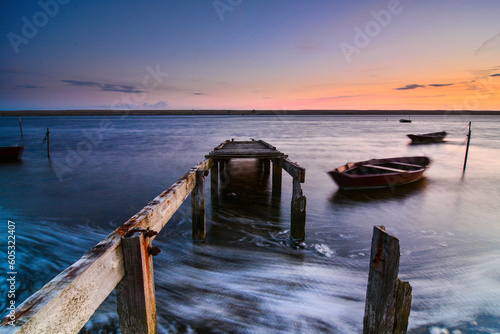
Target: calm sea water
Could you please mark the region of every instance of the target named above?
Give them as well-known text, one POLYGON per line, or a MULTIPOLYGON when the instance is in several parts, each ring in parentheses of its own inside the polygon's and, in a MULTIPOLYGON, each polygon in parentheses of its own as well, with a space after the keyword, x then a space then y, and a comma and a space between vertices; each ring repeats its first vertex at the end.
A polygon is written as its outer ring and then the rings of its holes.
MULTIPOLYGON (((256 164, 251 161, 234 161, 231 165, 232 174, 218 204, 211 202, 207 186, 208 238, 204 245, 191 242, 190 201, 186 202, 154 241, 163 251, 154 258, 158 316, 161 333, 360 333, 362 329, 371 237, 374 225, 383 225, 400 239, 401 249, 400 277, 413 285, 413 299, 410 323, 410 333, 500 333, 500 327, 500 160, 500 117, 456 116, 415 116, 410 124, 399 123, 396 116, 292 116, 168 117, 23 117, 24 140, 20 136, 17 118, 0 117, 0 145, 23 144, 27 146, 21 163, 0 164, 0 249, 4 249, 0 269, 7 273, 7 220, 16 222, 18 287, 18 304, 50 280, 169 186, 225 139, 264 139, 306 168, 306 182, 303 187, 307 202, 306 244, 304 249, 295 249, 289 244, 291 179, 285 172, 281 200, 275 201, 270 197, 270 181, 261 178, 256 164), (396 190, 341 193, 325 172, 349 161, 407 155, 428 155, 433 161, 423 181, 396 190), (421 146, 408 145, 407 133, 422 133, 443 130, 449 132, 446 143, 421 146), (468 121, 472 123, 471 145, 466 175, 461 177, 468 121), (47 126, 50 130, 51 161, 47 160, 44 139, 47 126)), ((118 332, 115 296, 111 295, 86 326, 87 332, 118 332)), ((0 284, 0 308, 5 313, 8 287, 6 282, 0 284)))

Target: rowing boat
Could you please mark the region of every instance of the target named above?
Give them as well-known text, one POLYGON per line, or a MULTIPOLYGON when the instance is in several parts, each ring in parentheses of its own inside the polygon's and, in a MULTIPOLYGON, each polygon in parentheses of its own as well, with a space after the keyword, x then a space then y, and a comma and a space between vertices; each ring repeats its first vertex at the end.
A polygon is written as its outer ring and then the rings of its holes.
POLYGON ((440 132, 429 133, 423 134, 416 134, 418 135, 411 134, 406 135, 412 140, 412 144, 419 144, 436 143, 443 142, 447 134, 444 130, 440 132))
POLYGON ((430 158, 423 156, 413 156, 409 157, 400 157, 381 159, 373 159, 365 161, 355 162, 350 162, 340 167, 334 169, 328 172, 340 189, 364 189, 392 187, 410 183, 417 181, 422 178, 424 172, 430 164, 430 158))

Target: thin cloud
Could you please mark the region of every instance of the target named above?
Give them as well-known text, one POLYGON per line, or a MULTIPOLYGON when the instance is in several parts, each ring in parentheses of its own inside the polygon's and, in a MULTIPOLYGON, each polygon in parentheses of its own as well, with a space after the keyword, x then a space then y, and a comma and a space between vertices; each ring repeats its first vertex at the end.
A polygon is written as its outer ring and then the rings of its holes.
POLYGON ((44 87, 32 85, 17 85, 13 88, 16 89, 20 88, 29 89, 35 89, 42 88, 44 87))
POLYGON ((500 46, 500 33, 496 35, 482 43, 480 47, 479 48, 475 50, 475 55, 477 55, 481 52, 496 46, 500 46))
POLYGON ((209 94, 199 92, 195 92, 194 94, 193 92, 193 95, 204 96, 208 95, 209 94))
POLYGON ((500 73, 498 73, 490 75, 491 77, 495 77, 500 76, 500 73))
POLYGON ((453 83, 448 83, 446 84, 430 84, 427 86, 438 87, 451 86, 455 84, 453 83))
POLYGON ((409 84, 403 87, 395 88, 393 89, 397 90, 408 90, 420 88, 424 88, 425 86, 426 85, 413 84, 409 84))
POLYGON ((113 92, 136 93, 142 93, 145 91, 133 86, 102 83, 91 81, 69 80, 61 80, 61 82, 74 86, 93 87, 100 89, 102 91, 113 92))

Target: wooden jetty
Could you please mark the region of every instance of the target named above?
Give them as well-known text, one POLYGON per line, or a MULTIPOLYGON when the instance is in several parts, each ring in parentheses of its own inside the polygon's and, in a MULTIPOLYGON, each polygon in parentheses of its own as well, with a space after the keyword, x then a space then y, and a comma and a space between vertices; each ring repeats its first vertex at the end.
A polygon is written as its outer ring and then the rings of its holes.
MULTIPOLYGON (((219 170, 225 170, 228 163, 231 159, 259 159, 264 169, 264 174, 269 174, 272 161, 272 191, 274 196, 280 195, 282 184, 282 170, 284 170, 293 177, 293 190, 291 204, 291 222, 290 235, 292 240, 296 242, 300 242, 305 240, 306 202, 306 198, 303 194, 300 184, 305 182, 305 169, 297 164, 289 160, 288 156, 278 150, 273 146, 261 140, 252 140, 250 141, 241 141, 227 140, 216 147, 205 157, 213 161, 210 171, 211 177, 211 194, 212 198, 217 198, 219 190, 219 170)), ((193 235, 198 235, 203 241, 204 237, 204 233, 193 230, 193 235)), ((200 222, 197 226, 203 226, 200 222)))
MULTIPOLYGON (((248 158, 261 159, 265 165, 273 164, 273 192, 278 194, 281 189, 281 168, 293 176, 291 238, 296 241, 305 239, 305 201, 300 184, 304 182, 305 169, 292 162, 284 154, 265 142, 252 140, 247 142, 227 141, 208 154, 206 160, 195 166, 170 187, 86 253, 76 262, 62 272, 5 316, 0 325, 0 333, 35 333, 39 334, 66 333, 79 333, 103 301, 115 290, 121 333, 126 334, 158 334, 152 257, 161 251, 152 245, 152 241, 191 193, 193 233, 193 241, 205 240, 206 231, 204 179, 211 171, 212 193, 218 190, 218 171, 232 158, 248 158)), ((405 333, 411 298, 411 287, 402 284, 397 277, 399 262, 399 243, 396 238, 388 235, 379 228, 375 228, 374 233, 365 316, 365 333, 376 333, 382 321, 385 328, 394 329, 386 333, 405 333), (407 311, 400 312, 398 307, 407 311)))

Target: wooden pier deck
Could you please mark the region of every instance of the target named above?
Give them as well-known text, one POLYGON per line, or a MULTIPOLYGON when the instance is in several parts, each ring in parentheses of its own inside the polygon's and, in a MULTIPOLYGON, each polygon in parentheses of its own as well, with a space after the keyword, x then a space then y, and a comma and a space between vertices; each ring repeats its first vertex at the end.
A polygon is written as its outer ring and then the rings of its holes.
POLYGON ((226 140, 207 155, 204 157, 208 158, 219 159, 244 158, 265 158, 269 159, 276 158, 287 158, 287 155, 279 151, 273 146, 261 140, 242 141, 226 140))

